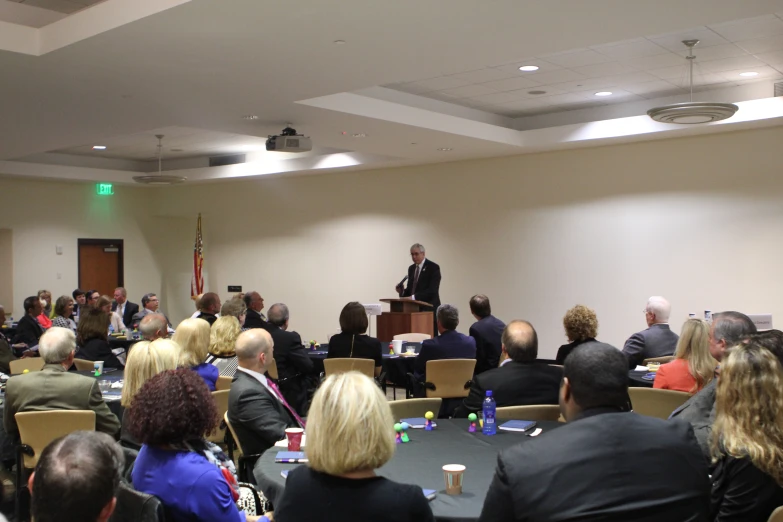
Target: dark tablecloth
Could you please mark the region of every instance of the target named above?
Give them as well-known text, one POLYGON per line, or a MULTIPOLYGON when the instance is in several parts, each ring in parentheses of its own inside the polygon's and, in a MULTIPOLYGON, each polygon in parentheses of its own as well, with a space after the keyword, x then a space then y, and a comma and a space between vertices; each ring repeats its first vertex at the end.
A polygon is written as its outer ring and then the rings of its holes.
POLYGON ((651 372, 645 371, 629 371, 629 386, 634 387, 644 387, 653 388, 654 380, 646 380, 641 377, 651 372))
MULTIPOLYGON (((499 430, 497 435, 491 436, 468 432, 469 421, 465 419, 439 420, 437 428, 430 432, 420 429, 412 429, 408 431, 411 442, 398 445, 394 458, 378 471, 380 475, 401 483, 414 484, 426 489, 435 489, 439 492, 430 505, 437 520, 477 520, 496 468, 496 458, 499 451, 507 447, 530 440, 527 435, 499 430), (448 464, 461 464, 466 466, 462 496, 446 496, 442 466, 448 464)), ((260 488, 274 503, 283 492, 285 480, 280 474, 282 470, 291 469, 301 464, 278 464, 273 461, 279 448, 271 448, 259 459, 254 468, 254 474, 260 488)), ((537 424, 546 432, 563 424, 551 421, 542 421, 537 424)), ((302 500, 306 502, 306 492, 302 492, 302 500)))

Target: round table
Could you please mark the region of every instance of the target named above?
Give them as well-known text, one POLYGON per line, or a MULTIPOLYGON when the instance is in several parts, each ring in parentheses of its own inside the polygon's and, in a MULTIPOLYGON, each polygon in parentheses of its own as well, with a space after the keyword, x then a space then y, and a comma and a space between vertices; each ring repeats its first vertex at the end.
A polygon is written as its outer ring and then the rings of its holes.
POLYGON ((648 380, 641 378, 647 374, 651 372, 648 371, 629 371, 629 386, 634 387, 643 387, 652 388, 655 380, 648 380))
MULTIPOLYGON (((479 431, 475 433, 468 432, 469 421, 465 419, 438 419, 436 429, 429 432, 422 429, 408 429, 409 443, 399 444, 392 460, 379 470, 378 474, 398 482, 418 485, 425 489, 434 489, 438 491, 437 496, 430 503, 435 518, 453 520, 478 520, 485 497, 495 472, 498 452, 507 447, 530 440, 526 434, 499 430, 495 436, 485 436, 479 431), (450 496, 446 494, 442 467, 446 464, 461 464, 466 466, 462 496, 450 496)), ((255 465, 254 475, 260 488, 275 504, 284 490, 285 481, 280 471, 292 469, 303 464, 282 464, 273 462, 279 449, 274 447, 264 453, 255 465)), ((553 421, 540 421, 536 424, 546 432, 564 424, 553 421)))

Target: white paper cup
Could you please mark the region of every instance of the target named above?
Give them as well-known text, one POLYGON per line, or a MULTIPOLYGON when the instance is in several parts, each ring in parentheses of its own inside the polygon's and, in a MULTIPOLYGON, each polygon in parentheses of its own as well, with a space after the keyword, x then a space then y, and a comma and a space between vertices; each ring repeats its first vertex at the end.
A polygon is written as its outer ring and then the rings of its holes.
POLYGON ((392 341, 393 349, 394 353, 398 355, 402 354, 403 340, 394 340, 392 341))
POLYGON ((102 375, 104 366, 104 362, 102 361, 95 361, 94 364, 94 372, 98 375, 102 375))
POLYGON ((449 495, 458 495, 462 494, 463 480, 466 468, 464 465, 454 464, 449 464, 442 467, 444 473, 444 477, 446 489, 446 493, 449 495))

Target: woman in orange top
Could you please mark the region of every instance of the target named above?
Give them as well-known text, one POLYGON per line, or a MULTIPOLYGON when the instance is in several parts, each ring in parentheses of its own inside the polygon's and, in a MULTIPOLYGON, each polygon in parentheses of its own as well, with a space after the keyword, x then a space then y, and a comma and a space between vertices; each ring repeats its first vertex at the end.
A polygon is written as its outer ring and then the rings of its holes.
POLYGON ((671 362, 660 366, 654 381, 654 388, 675 390, 694 394, 700 390, 713 379, 717 362, 709 353, 709 323, 699 319, 689 319, 684 323, 675 353, 675 359, 671 362))

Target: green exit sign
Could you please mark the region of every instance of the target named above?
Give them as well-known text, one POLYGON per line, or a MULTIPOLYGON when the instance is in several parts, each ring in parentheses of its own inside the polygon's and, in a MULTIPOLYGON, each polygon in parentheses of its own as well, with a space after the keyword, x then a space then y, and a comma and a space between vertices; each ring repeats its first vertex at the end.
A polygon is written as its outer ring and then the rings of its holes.
POLYGON ((111 183, 97 183, 96 186, 96 191, 98 195, 114 195, 113 186, 111 183))

